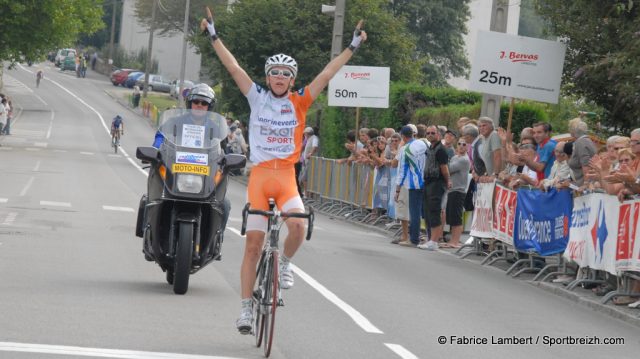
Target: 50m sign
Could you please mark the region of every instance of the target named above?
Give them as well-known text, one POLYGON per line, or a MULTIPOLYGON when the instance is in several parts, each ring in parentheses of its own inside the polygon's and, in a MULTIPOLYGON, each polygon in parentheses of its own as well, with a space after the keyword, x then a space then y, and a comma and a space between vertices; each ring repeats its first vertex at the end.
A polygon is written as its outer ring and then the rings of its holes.
POLYGON ((353 107, 388 108, 389 104, 389 91, 390 69, 386 67, 352 66, 343 66, 329 82, 328 99, 329 106, 353 107))

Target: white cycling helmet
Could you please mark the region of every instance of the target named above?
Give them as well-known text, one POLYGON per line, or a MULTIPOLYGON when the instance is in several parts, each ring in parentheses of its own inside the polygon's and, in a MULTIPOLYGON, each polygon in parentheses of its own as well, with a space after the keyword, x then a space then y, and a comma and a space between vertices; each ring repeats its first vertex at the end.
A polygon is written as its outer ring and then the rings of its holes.
POLYGON ((278 66, 286 67, 292 71, 294 79, 297 75, 297 69, 298 71, 297 62, 293 58, 287 55, 283 54, 277 54, 268 58, 265 64, 265 74, 268 75, 269 70, 274 67, 280 67, 278 66))
POLYGON ((215 97, 215 93, 211 87, 205 83, 201 83, 194 86, 190 91, 185 100, 187 109, 191 109, 191 102, 194 100, 199 100, 207 102, 209 105, 207 110, 211 111, 216 101, 215 97))

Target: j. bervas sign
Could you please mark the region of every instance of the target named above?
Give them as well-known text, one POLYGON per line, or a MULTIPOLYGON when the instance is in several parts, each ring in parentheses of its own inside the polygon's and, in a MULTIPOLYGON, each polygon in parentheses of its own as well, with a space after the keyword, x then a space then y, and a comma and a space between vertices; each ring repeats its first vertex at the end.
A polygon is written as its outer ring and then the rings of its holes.
POLYGON ((496 32, 480 31, 478 35, 476 51, 472 66, 470 81, 470 90, 497 95, 534 100, 551 103, 557 103, 560 89, 562 71, 566 49, 565 45, 559 42, 512 35, 496 32))

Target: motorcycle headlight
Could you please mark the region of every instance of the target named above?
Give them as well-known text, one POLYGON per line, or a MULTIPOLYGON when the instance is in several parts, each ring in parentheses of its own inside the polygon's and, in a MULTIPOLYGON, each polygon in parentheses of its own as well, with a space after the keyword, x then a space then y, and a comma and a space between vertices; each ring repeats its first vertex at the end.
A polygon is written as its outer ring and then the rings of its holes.
POLYGON ((177 176, 176 183, 178 191, 188 193, 200 193, 203 187, 204 177, 199 175, 187 174, 178 174, 177 176))

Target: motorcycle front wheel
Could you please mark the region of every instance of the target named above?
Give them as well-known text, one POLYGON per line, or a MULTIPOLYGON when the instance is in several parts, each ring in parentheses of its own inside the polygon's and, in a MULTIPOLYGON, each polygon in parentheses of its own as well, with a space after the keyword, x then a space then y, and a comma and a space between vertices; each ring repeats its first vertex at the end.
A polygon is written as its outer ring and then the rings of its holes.
POLYGON ((175 254, 173 282, 173 289, 175 294, 185 294, 188 289, 192 255, 193 233, 194 223, 179 222, 179 237, 177 243, 175 254))

